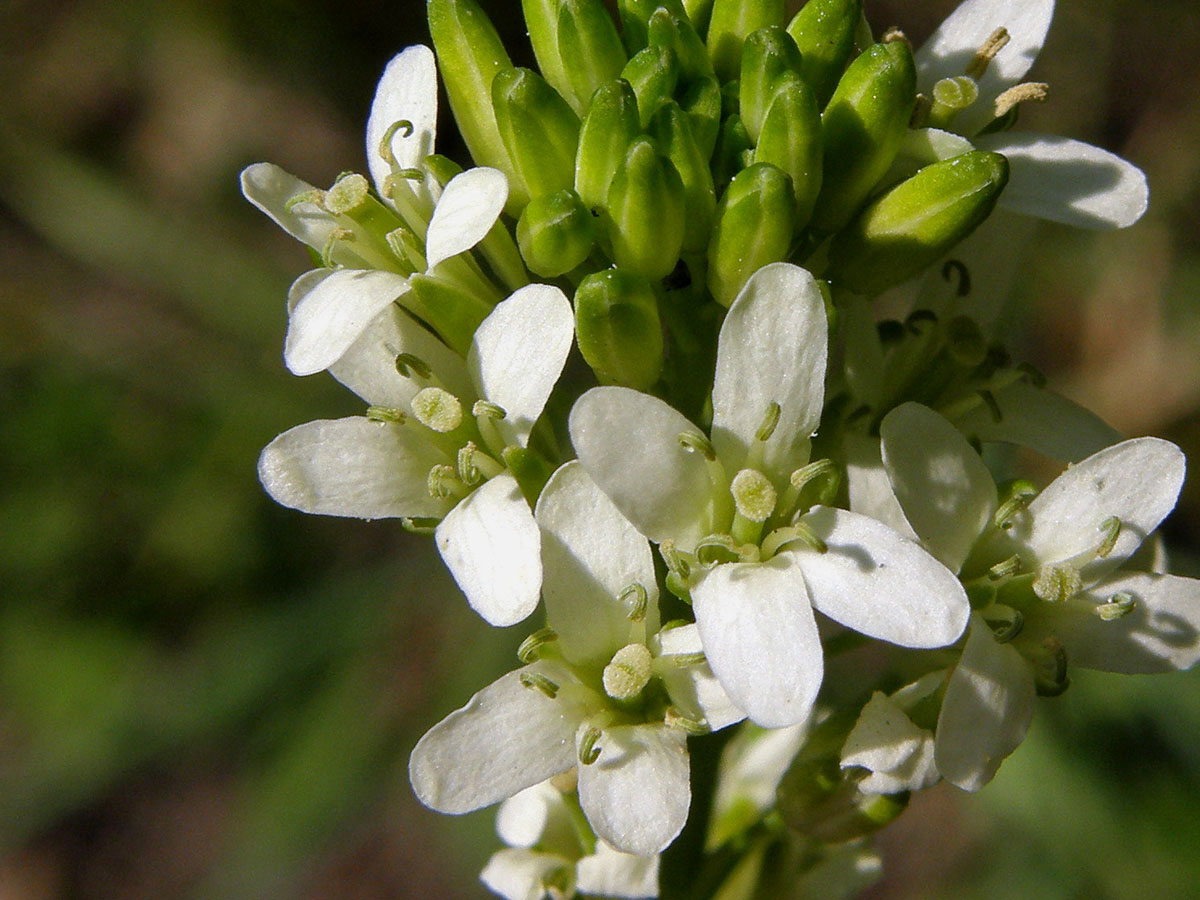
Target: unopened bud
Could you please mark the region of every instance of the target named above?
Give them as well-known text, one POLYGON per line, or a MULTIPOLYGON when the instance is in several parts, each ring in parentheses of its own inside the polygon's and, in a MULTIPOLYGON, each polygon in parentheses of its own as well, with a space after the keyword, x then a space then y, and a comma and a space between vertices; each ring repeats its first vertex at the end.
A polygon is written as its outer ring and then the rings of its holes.
POLYGON ((678 62, 681 80, 685 82, 713 76, 713 70, 705 44, 688 19, 674 14, 660 6, 651 16, 648 23, 648 37, 649 47, 669 47, 674 53, 678 62))
POLYGON ((517 225, 517 238, 521 253, 529 269, 537 275, 548 278, 556 277, 569 271, 585 261, 593 246, 595 234, 594 217, 573 190, 564 190, 534 198, 523 211, 517 225))
POLYGON ((688 116, 691 123, 694 137, 702 156, 708 161, 713 155, 721 125, 721 92, 719 83, 715 76, 695 81, 684 91, 679 101, 681 107, 688 116))
POLYGON ((659 104, 672 97, 678 84, 679 68, 674 51, 668 47, 647 47, 629 60, 619 75, 631 85, 636 96, 640 128, 646 129, 659 104))
POLYGON ((602 0, 565 0, 559 8, 557 18, 557 46, 569 90, 564 93, 577 111, 586 109, 593 94, 598 87, 617 77, 627 62, 627 57, 614 23, 602 0))
POLYGON ((768 163, 758 163, 737 174, 727 188, 718 206, 716 223, 708 250, 708 287, 714 298, 727 308, 751 275, 764 265, 785 259, 789 250, 794 229, 795 201, 790 179, 782 170, 768 163))
POLYGON ((509 155, 513 169, 520 175, 532 198, 573 187, 580 122, 564 99, 539 75, 527 69, 512 69, 498 74, 492 84, 492 95, 497 126, 502 141, 509 155))
POLYGON ((854 38, 862 17, 862 0, 809 0, 786 27, 799 49, 802 59, 801 75, 814 92, 819 107, 823 107, 833 93, 853 50, 854 38))
POLYGON ((574 188, 585 205, 592 209, 603 208, 607 201, 608 190, 615 173, 624 159, 627 148, 640 131, 636 98, 629 83, 623 80, 613 80, 597 89, 580 129, 575 166, 574 188))
POLYGON ((754 156, 755 162, 769 162, 790 176, 795 200, 795 230, 800 232, 808 223, 821 188, 823 159, 821 122, 814 94, 799 76, 786 76, 776 81, 776 91, 765 115, 754 156))
POLYGON ((649 139, 639 138, 632 143, 609 189, 607 201, 614 260, 619 267, 631 269, 653 281, 664 278, 675 268, 683 242, 685 223, 684 185, 678 172, 670 161, 661 157, 649 139))
POLYGON ((758 29, 746 39, 742 53, 739 83, 739 112, 751 138, 757 143, 767 110, 773 101, 778 79, 787 73, 800 78, 801 56, 793 40, 780 25, 758 29))
POLYGON ((731 81, 738 78, 742 57, 744 43, 749 35, 767 26, 782 25, 785 13, 785 0, 714 0, 706 39, 716 75, 724 81, 731 81))
POLYGON ((581 352, 602 383, 618 385, 646 391, 659 379, 663 361, 663 341, 655 294, 650 284, 637 273, 617 268, 590 274, 581 283, 574 297, 577 339, 581 352))
POLYGON ((675 16, 682 17, 686 15, 682 2, 678 0, 617 0, 617 7, 621 24, 621 35, 627 51, 631 57, 649 45, 649 21, 658 8, 663 7, 675 16))
POLYGON ((651 130, 661 151, 674 165, 682 180, 684 191, 685 227, 682 248, 692 252, 701 252, 706 248, 716 208, 716 196, 708 161, 702 154, 693 136, 689 118, 674 101, 668 101, 660 106, 651 124, 651 130))

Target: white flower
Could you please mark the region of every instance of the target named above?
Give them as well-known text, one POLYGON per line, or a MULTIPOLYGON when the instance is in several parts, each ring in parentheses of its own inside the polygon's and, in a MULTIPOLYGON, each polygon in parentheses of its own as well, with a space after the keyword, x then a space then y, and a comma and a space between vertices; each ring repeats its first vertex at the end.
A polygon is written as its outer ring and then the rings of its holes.
POLYGON ((492 855, 480 877, 487 887, 507 900, 540 900, 544 897, 561 900, 580 894, 622 898, 652 898, 658 895, 658 856, 642 857, 620 852, 589 834, 581 834, 554 779, 520 791, 501 805, 497 815, 497 833, 510 846, 492 855))
POLYGON ((1098 452, 1066 470, 1031 501, 1018 494, 1001 505, 990 472, 958 432, 935 413, 914 403, 889 412, 881 427, 883 461, 904 516, 929 550, 981 592, 983 609, 973 615, 962 657, 949 681, 937 726, 936 762, 944 778, 972 791, 986 783, 1023 737, 1032 716, 1036 691, 1053 693, 1066 687, 1066 664, 1121 673, 1163 672, 1188 668, 1200 658, 1200 580, 1120 568, 1175 506, 1184 478, 1185 460, 1176 445, 1151 437, 1128 440, 1098 452))
POLYGON ((843 745, 841 768, 860 767, 871 772, 857 786, 865 793, 892 794, 908 791, 917 791, 933 785, 941 778, 935 763, 934 733, 915 725, 908 715, 914 706, 935 692, 944 680, 945 672, 937 671, 890 695, 876 690, 865 706, 843 745))
POLYGON ((684 826, 690 801, 689 768, 686 739, 689 730, 719 729, 743 718, 717 685, 703 659, 694 625, 658 631, 657 592, 650 547, 573 461, 558 470, 544 488, 535 513, 543 532, 544 593, 550 631, 534 638, 546 642, 525 654, 525 658, 542 657, 494 682, 428 732, 417 745, 410 760, 410 776, 416 795, 427 805, 444 813, 465 813, 503 800, 530 786, 578 766, 578 798, 595 833, 619 851, 645 857, 664 850, 684 826))
POLYGON ((524 448, 568 355, 573 335, 573 315, 565 295, 550 285, 529 285, 499 304, 476 331, 466 363, 388 301, 397 276, 379 272, 330 272, 294 307, 289 355, 315 371, 325 367, 372 406, 371 416, 309 422, 283 433, 262 451, 258 473, 269 494, 283 505, 311 513, 366 518, 396 517, 441 519, 435 531, 438 550, 474 609, 493 625, 512 625, 528 616, 537 605, 541 576, 540 535, 529 506, 503 460, 507 448, 524 448), (330 303, 298 324, 295 320, 323 285, 334 280, 348 284, 342 299, 355 298, 362 314, 346 303, 330 303))
POLYGON ((705 652, 712 669, 733 700, 758 724, 772 728, 805 720, 822 681, 823 659, 813 608, 866 635, 910 647, 944 646, 958 638, 969 609, 960 583, 916 544, 867 516, 823 506, 800 510, 800 486, 809 476, 810 437, 819 422, 824 394, 827 329, 822 295, 810 273, 783 263, 766 266, 752 276, 730 308, 720 333, 714 388, 711 442, 689 421, 657 398, 619 387, 600 387, 583 394, 570 415, 570 432, 580 461, 603 491, 643 534, 660 544, 675 582, 687 582, 705 652))
POLYGON ((1015 212, 1086 228, 1113 228, 1130 226, 1142 216, 1149 200, 1146 179, 1140 169, 1117 156, 1092 145, 1062 137, 1032 133, 987 133, 987 127, 1009 107, 1024 98, 1044 96, 1042 85, 1023 85, 1021 81, 1042 48, 1054 10, 1054 0, 964 0, 916 53, 919 92, 932 99, 948 86, 951 94, 976 88, 979 97, 951 116, 944 129, 919 129, 910 136, 908 150, 930 161, 957 155, 974 147, 1003 154, 1010 161, 1009 180, 998 205, 1015 212), (1008 37, 979 73, 975 57, 1001 27, 1008 37), (944 79, 958 79, 970 72, 972 84, 935 86, 944 79))

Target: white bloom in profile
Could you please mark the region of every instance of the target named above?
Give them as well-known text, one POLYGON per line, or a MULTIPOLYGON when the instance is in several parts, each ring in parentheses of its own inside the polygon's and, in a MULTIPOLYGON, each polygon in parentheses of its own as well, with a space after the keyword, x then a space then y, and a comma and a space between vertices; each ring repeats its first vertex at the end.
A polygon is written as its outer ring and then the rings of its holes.
POLYGON ((939 126, 914 132, 908 142, 912 150, 919 143, 932 159, 950 158, 974 147, 1003 154, 1009 161, 1009 181, 999 200, 999 207, 1023 214, 1087 228, 1120 228, 1133 224, 1144 213, 1148 200, 1147 182, 1141 170, 1116 155, 1086 143, 1062 137, 1028 132, 1011 132, 996 128, 1024 102, 1045 98, 1046 85, 1021 82, 1042 48, 1054 11, 1054 0, 964 0, 915 54, 919 91, 933 101, 929 124, 939 126))
POLYGON ((934 732, 914 724, 909 715, 913 707, 933 694, 944 680, 945 672, 936 671, 890 695, 877 690, 864 706, 842 749, 841 768, 859 767, 871 773, 857 783, 859 790, 865 793, 885 794, 918 791, 931 786, 941 778, 935 763, 934 732))
POLYGON ((803 269, 780 262, 755 272, 731 306, 720 332, 714 388, 712 439, 658 398, 620 387, 600 387, 583 394, 570 415, 570 432, 581 464, 627 518, 660 548, 671 572, 667 582, 690 594, 705 653, 721 685, 754 722, 767 727, 789 726, 807 718, 823 678, 823 657, 813 608, 866 635, 908 647, 942 647, 960 637, 969 609, 959 580, 915 543, 871 518, 804 499, 831 473, 827 460, 810 464, 811 436, 819 423, 824 395, 827 331, 824 301, 814 278, 803 269))
MULTIPOLYGON (((300 311, 321 285, 309 291, 294 309, 288 347, 289 361, 302 370, 328 370, 371 405, 368 416, 311 422, 282 433, 262 451, 258 475, 271 496, 285 506, 311 513, 372 519, 387 517, 439 520, 435 534, 440 553, 474 609, 492 625, 511 625, 527 617, 537 605, 541 581, 540 536, 531 509, 505 462, 507 453, 523 450, 565 362, 573 338, 573 316, 567 299, 555 286, 529 285, 496 306, 475 334, 465 362, 390 302, 389 274, 368 272, 352 275, 360 315, 347 303, 332 303, 299 322, 300 311)), ((333 272, 321 284, 347 273, 333 272)))
POLYGON ((1001 502, 991 475, 962 435, 935 413, 914 403, 889 412, 881 427, 884 464, 904 516, 930 552, 960 574, 978 599, 962 657, 951 675, 937 724, 936 763, 944 778, 965 789, 976 790, 992 778, 1002 761, 1022 740, 1033 714, 1035 693, 1053 694, 1067 687, 1067 664, 1120 673, 1154 673, 1190 668, 1200 657, 1200 580, 1122 568, 1175 505, 1186 472, 1183 454, 1173 443, 1151 437, 1128 440, 1102 450, 1066 470, 1040 493, 1017 491, 1001 502))
POLYGON ((523 790, 502 803, 497 814, 497 832, 508 847, 493 854, 481 875, 481 880, 493 892, 509 900, 568 900, 578 894, 619 898, 652 898, 658 896, 659 856, 642 857, 617 851, 605 842, 581 831, 568 808, 567 801, 557 778, 523 790))
POLYGON ((578 799, 594 832, 617 851, 650 858, 668 846, 685 824, 690 802, 689 763, 686 742, 688 733, 721 728, 744 718, 717 684, 704 660, 695 626, 684 625, 660 631, 653 561, 648 543, 597 488, 577 462, 560 467, 547 484, 537 504, 537 520, 543 530, 544 589, 548 626, 523 645, 524 667, 501 677, 433 728, 418 743, 409 762, 410 779, 420 800, 437 811, 456 814, 490 806, 548 778, 578 767, 578 799))

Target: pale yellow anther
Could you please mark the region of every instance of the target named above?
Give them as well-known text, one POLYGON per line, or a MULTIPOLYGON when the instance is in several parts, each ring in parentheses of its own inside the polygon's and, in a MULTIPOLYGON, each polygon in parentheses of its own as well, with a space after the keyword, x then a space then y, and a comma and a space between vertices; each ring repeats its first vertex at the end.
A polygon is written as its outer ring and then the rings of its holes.
POLYGON ((427 387, 418 392, 411 401, 412 412, 419 422, 434 431, 441 433, 453 432, 462 423, 463 411, 458 399, 444 389, 436 387, 427 387))
POLYGON ((966 75, 977 80, 985 73, 991 61, 996 55, 1011 39, 1009 34, 1005 28, 999 27, 991 34, 977 50, 974 57, 965 70, 966 75))
POLYGON ((629 700, 637 697, 650 681, 653 660, 650 652, 642 643, 632 643, 618 650, 604 670, 602 675, 604 688, 609 697, 618 700, 629 700))
POLYGON ((1020 103, 1032 101, 1037 102, 1044 102, 1048 95, 1048 83, 1022 83, 1009 88, 996 97, 994 101, 994 116, 999 118, 1004 116, 1020 103))
POLYGON ((351 213, 366 202, 369 194, 369 186, 366 178, 359 174, 351 173, 342 177, 326 192, 324 202, 325 208, 334 215, 351 213))
POLYGON ((777 498, 776 490, 768 478, 756 469, 742 469, 733 478, 730 488, 738 514, 751 522, 760 523, 765 522, 775 509, 777 498))

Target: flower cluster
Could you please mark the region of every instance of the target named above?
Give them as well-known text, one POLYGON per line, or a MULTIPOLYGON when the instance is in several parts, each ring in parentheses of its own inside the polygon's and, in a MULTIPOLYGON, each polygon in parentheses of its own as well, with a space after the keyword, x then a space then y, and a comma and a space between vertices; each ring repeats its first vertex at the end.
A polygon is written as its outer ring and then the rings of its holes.
POLYGON ((916 53, 897 29, 875 41, 858 0, 811 0, 788 22, 781 1, 621 0, 615 20, 600 0, 531 0, 522 4, 539 72, 515 67, 476 0, 427 0, 434 49, 408 47, 384 71, 367 124, 367 177, 351 172, 323 191, 263 162, 242 173, 245 196, 314 252, 322 266, 297 278, 289 297, 285 363, 298 376, 327 370, 366 403, 365 415, 298 425, 262 452, 259 477, 276 501, 308 513, 397 520, 429 534, 472 608, 491 625, 510 626, 545 611, 517 651, 521 663, 433 727, 413 750, 409 770, 415 794, 432 809, 458 814, 500 803, 500 849, 482 876, 504 898, 658 895, 659 859, 687 827, 706 835, 703 895, 851 896, 879 871, 868 836, 903 810, 908 794, 944 779, 970 791, 983 786, 1026 733, 1036 696, 1063 693, 1073 666, 1137 673, 1186 668, 1200 659, 1200 582, 1164 574, 1153 532, 1175 504, 1185 473, 1179 448, 1153 437, 1125 441, 1093 415, 1055 394, 988 336, 983 301, 992 272, 977 248, 1015 212, 1087 227, 1126 227, 1146 208, 1145 178, 1132 164, 1073 140, 1011 131, 1023 103, 1046 99, 1046 85, 1022 81, 1049 29, 1053 0, 966 0, 916 53), (439 74, 476 166, 465 170, 434 152, 439 74), (1008 469, 1013 457, 982 450, 1007 443, 1073 465, 1042 489, 1008 469), (717 782, 711 809, 693 809, 693 755, 721 756, 717 782), (826 691, 825 658, 865 647, 860 682, 826 691), (900 285, 912 304, 905 321, 879 320, 871 300, 900 285))

